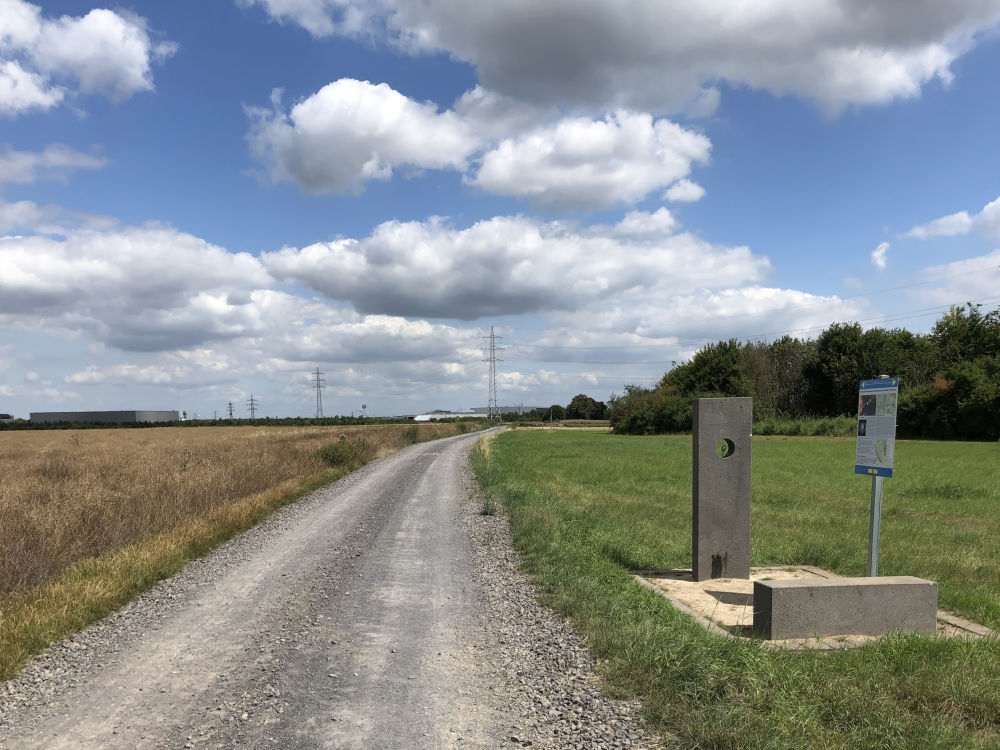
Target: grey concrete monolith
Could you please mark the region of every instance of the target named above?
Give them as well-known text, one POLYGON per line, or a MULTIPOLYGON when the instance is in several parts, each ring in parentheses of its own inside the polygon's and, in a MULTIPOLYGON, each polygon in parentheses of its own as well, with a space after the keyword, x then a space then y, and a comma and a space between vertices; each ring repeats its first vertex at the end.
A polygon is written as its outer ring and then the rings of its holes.
POLYGON ((694 400, 693 424, 693 577, 695 581, 719 578, 750 578, 751 435, 752 423, 752 398, 710 398, 694 400))

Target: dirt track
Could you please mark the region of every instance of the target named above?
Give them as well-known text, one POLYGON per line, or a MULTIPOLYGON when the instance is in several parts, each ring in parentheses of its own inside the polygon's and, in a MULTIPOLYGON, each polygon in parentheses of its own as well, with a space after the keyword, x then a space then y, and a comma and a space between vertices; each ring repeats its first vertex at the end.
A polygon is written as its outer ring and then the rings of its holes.
POLYGON ((0 685, 0 748, 547 748, 653 748, 660 744, 636 722, 637 704, 613 701, 602 695, 590 654, 571 627, 539 604, 519 568, 503 516, 480 516, 481 501, 468 472, 468 453, 478 434, 410 446, 284 509, 159 585, 115 614, 34 660, 16 681, 0 685))
POLYGON ((468 579, 470 549, 458 518, 463 487, 461 470, 472 435, 415 446, 367 467, 214 553, 78 641, 56 667, 47 667, 52 685, 0 730, 0 744, 6 747, 327 747, 394 747, 489 746, 498 733, 494 699, 487 687, 477 592, 468 579))

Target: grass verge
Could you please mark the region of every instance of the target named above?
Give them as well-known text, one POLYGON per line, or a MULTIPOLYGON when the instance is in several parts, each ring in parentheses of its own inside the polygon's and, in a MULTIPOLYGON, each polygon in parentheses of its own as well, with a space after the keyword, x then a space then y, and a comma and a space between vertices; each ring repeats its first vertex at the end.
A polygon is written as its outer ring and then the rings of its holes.
MULTIPOLYGON (((484 490, 508 510, 514 540, 545 602, 572 620, 593 650, 609 691, 622 697, 641 697, 651 726, 688 748, 1000 748, 1000 642, 894 636, 853 651, 828 653, 771 651, 754 642, 725 639, 711 634, 631 579, 628 569, 690 566, 690 438, 614 436, 596 433, 516 431, 497 436, 488 453, 474 452, 474 465, 484 490)), ((882 573, 919 575, 939 581, 942 606, 996 628, 1000 625, 1000 556, 997 513, 1000 447, 994 444, 906 443, 897 444, 897 477, 887 482, 882 543, 882 573)), ((811 563, 848 575, 863 575, 866 554, 868 485, 852 473, 853 441, 840 439, 755 438, 753 565, 811 563)))

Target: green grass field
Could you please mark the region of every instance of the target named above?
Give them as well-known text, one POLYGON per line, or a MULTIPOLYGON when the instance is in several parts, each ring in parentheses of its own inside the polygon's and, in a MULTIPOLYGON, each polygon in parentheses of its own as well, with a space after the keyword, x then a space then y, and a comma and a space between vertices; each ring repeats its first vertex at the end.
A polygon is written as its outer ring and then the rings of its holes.
MULTIPOLYGON (((711 634, 630 579, 628 569, 690 567, 691 527, 691 437, 631 437, 589 432, 515 431, 500 435, 474 457, 477 473, 489 496, 506 507, 516 543, 546 602, 572 620, 594 650, 609 690, 623 697, 643 697, 649 723, 682 747, 715 748, 1000 748, 1000 640, 962 641, 896 635, 856 650, 829 653, 774 651, 749 640, 729 640, 711 634)), ((898 442, 895 477, 885 481, 879 573, 922 576, 939 582, 939 606, 1000 630, 1000 444, 898 442)), ((756 437, 753 444, 752 565, 813 564, 848 576, 865 574, 870 480, 853 474, 853 439, 756 437)))

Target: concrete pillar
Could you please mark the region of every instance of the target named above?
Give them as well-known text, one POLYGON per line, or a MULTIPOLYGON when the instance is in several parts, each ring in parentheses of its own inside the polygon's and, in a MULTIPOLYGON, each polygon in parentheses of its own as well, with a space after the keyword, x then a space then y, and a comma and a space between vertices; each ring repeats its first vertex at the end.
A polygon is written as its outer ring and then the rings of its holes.
POLYGON ((693 577, 695 581, 717 578, 750 578, 751 435, 752 423, 752 397, 695 399, 693 414, 693 577))

